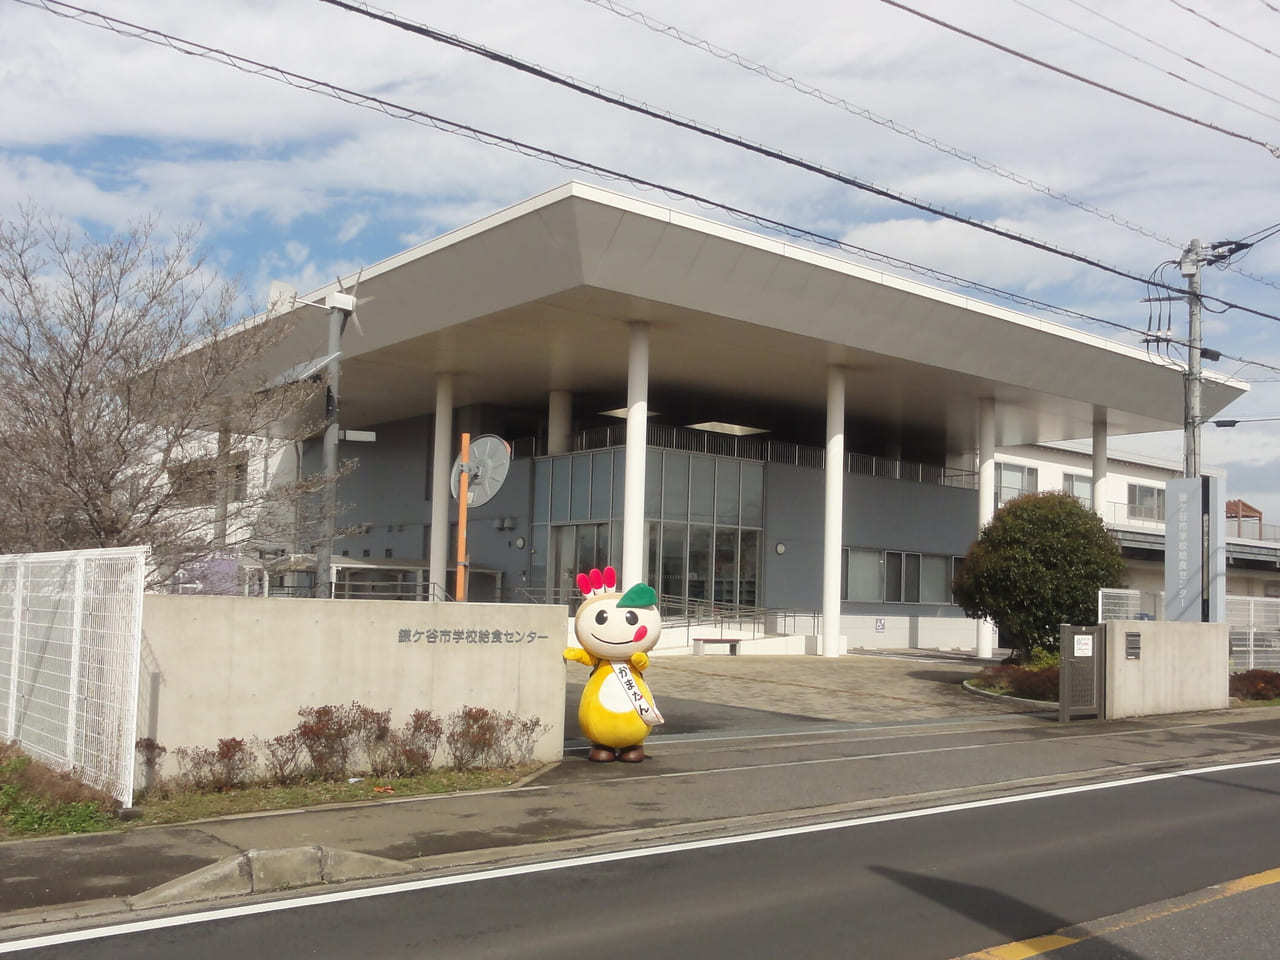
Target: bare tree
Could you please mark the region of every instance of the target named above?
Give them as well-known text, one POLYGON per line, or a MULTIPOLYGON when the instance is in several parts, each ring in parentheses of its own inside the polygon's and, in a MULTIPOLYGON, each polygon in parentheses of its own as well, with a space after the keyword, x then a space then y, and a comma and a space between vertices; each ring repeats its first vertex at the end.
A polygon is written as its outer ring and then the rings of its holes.
POLYGON ((151 544, 161 578, 176 565, 233 545, 287 543, 297 537, 300 514, 323 478, 268 477, 279 451, 315 432, 304 415, 318 384, 267 385, 251 375, 261 357, 289 333, 286 319, 236 324, 237 289, 209 270, 189 229, 162 242, 150 218, 105 240, 77 236, 64 224, 28 207, 0 221, 0 522, 0 553, 151 544))

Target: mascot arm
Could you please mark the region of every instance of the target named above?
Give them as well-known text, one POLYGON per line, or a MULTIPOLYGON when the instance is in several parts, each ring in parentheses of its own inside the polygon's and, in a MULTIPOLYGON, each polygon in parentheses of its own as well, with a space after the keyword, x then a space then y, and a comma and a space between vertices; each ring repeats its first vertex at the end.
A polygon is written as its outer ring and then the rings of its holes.
POLYGON ((631 665, 636 671, 643 672, 647 667, 649 663, 649 658, 647 653, 641 652, 632 656, 629 661, 631 665))
POLYGON ((578 662, 587 666, 594 666, 595 660, 586 650, 579 648, 566 648, 563 653, 563 659, 566 661, 578 662))

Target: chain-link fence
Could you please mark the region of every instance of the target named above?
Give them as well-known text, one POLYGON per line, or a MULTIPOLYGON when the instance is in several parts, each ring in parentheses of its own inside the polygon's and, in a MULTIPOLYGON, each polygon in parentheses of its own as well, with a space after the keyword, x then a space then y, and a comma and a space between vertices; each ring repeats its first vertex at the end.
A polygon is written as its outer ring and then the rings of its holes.
POLYGON ((31 755, 58 768, 73 770, 81 780, 118 798, 126 807, 132 803, 142 608, 147 547, 0 556, 0 737, 16 741, 31 755))

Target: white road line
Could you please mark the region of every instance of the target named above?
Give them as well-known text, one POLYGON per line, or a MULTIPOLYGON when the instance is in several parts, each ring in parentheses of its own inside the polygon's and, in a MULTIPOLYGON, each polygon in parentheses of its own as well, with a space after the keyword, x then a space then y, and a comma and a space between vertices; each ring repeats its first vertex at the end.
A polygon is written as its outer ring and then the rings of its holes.
POLYGON ((60 933, 0 943, 1 954, 218 921, 479 882, 487 880, 551 872, 602 863, 624 861, 872 825, 1107 790, 1176 779, 1280 764, 1280 757, 1149 775, 1122 780, 1055 788, 1018 795, 947 804, 929 808, 876 815, 722 837, 680 842, 453 875, 402 882, 374 888, 348 890, 210 910, 198 913, 127 922, 111 926, 60 933))
MULTIPOLYGON (((1013 746, 1041 746, 1049 744, 1139 735, 1145 732, 1140 730, 1125 730, 1101 733, 1071 734, 1039 738, 1030 736, 1018 739, 998 740, 975 744, 952 745, 846 756, 752 764, 684 771, 675 771, 657 774, 623 776, 595 779, 583 782, 594 784, 639 782, 648 780, 686 778, 716 774, 727 774, 812 765, 821 765, 964 751, 1013 746)), ((1168 727, 1169 730, 1184 730, 1207 726, 1211 724, 1181 724, 1168 727)), ((885 738, 859 738, 858 743, 870 739, 898 739, 886 736, 885 738)), ((786 744, 786 749, 794 749, 796 744, 786 744)))

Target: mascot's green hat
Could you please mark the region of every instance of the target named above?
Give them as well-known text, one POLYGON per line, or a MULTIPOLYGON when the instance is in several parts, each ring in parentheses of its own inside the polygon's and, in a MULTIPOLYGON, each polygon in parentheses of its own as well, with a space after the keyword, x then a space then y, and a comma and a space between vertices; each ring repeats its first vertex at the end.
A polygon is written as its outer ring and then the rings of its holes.
POLYGON ((651 587, 643 583, 638 583, 626 591, 617 604, 618 608, 631 607, 648 607, 657 605, 657 594, 651 587))

